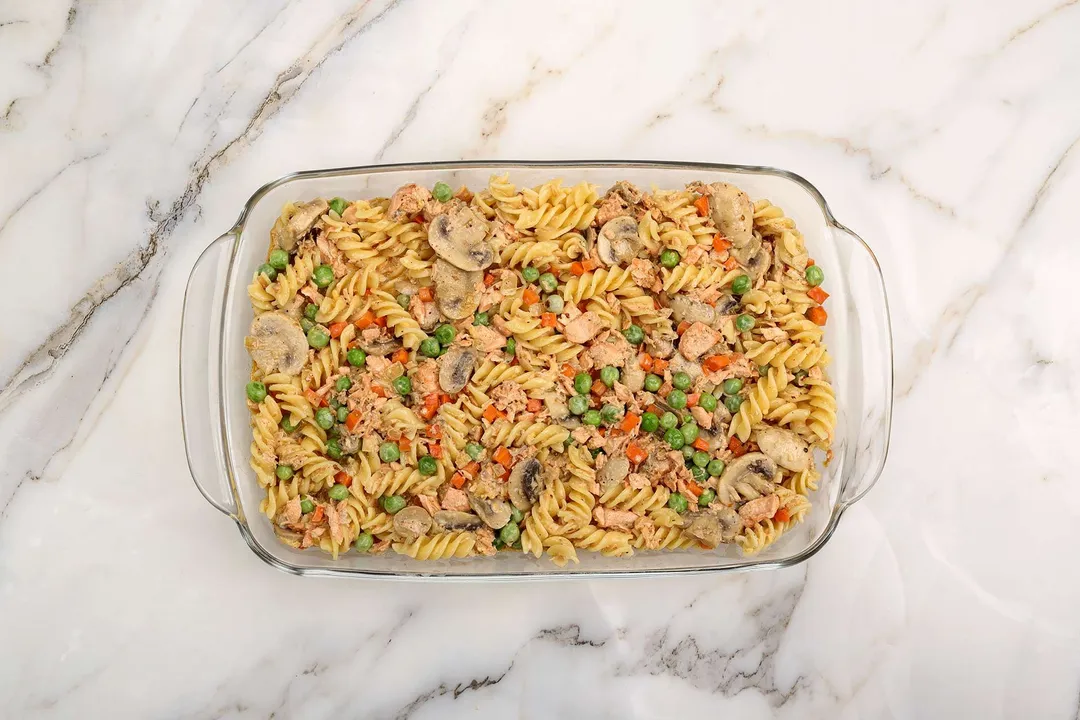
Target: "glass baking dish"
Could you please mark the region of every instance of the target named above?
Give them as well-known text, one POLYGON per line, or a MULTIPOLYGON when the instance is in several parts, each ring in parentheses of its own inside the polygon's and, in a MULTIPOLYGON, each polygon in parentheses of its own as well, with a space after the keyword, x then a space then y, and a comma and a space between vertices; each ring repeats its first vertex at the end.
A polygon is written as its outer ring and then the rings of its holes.
POLYGON ((816 187, 793 173, 771 168, 715 164, 638 161, 532 162, 490 161, 386 165, 298 172, 264 185, 250 197, 234 226, 210 244, 192 268, 185 293, 180 344, 180 387, 182 419, 188 463, 197 487, 212 505, 233 519, 253 552, 273 567, 301 575, 444 579, 534 579, 538 578, 644 576, 782 568, 810 558, 830 539, 842 514, 874 485, 882 470, 889 446, 893 384, 892 340, 886 292, 877 258, 863 240, 836 221, 816 187), (743 556, 735 545, 722 545, 715 551, 639 551, 629 558, 608 558, 592 552, 579 552, 580 564, 559 568, 546 557, 504 552, 496 556, 421 562, 391 552, 373 556, 349 552, 336 560, 315 550, 299 551, 278 541, 267 518, 258 510, 263 494, 248 463, 251 432, 244 388, 249 379, 250 359, 243 342, 253 315, 246 288, 257 267, 265 261, 270 229, 285 203, 337 196, 356 198, 391 195, 398 186, 411 182, 430 187, 439 180, 480 189, 493 173, 508 173, 516 186, 533 186, 557 176, 569 183, 588 181, 605 190, 617 180, 628 180, 643 187, 679 188, 691 181, 724 181, 738 185, 754 199, 767 198, 793 218, 804 235, 810 255, 825 269, 831 299, 825 336, 833 362, 830 369, 839 408, 833 462, 825 468, 808 519, 757 555, 743 556))

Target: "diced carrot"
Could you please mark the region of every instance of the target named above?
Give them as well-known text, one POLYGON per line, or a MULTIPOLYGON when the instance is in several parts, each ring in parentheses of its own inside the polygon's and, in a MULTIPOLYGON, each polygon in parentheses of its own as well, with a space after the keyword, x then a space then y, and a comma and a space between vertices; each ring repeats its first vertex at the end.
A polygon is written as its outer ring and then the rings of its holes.
POLYGON ((591 390, 592 394, 600 396, 604 394, 608 389, 607 385, 602 382, 602 381, 598 379, 594 381, 591 390))
POLYGON ((329 330, 331 338, 337 338, 341 335, 348 323, 344 322, 336 322, 329 325, 329 330))
POLYGON ((508 481, 511 474, 511 468, 506 467, 500 478, 503 482, 508 481))
POLYGON ((346 419, 346 427, 351 432, 357 427, 362 417, 362 416, 358 409, 349 413, 346 419))
POLYGON ((806 311, 806 315, 807 319, 820 326, 826 325, 827 319, 827 313, 822 307, 818 306, 819 307, 813 307, 806 311))
POLYGON ((723 252, 731 248, 731 243, 722 235, 718 233, 714 236, 713 243, 713 249, 718 252, 723 252))
POLYGON ((406 437, 401 437, 398 443, 399 449, 402 452, 409 452, 411 449, 411 441, 406 437))
POLYGON ((489 287, 494 284, 495 280, 495 276, 491 273, 485 273, 483 282, 485 286, 489 287))
POLYGON ((451 399, 450 395, 442 392, 439 396, 439 401, 440 405, 450 403, 451 399))
POLYGON ((642 447, 635 443, 631 442, 627 447, 626 452, 626 457, 633 463, 637 464, 643 462, 648 457, 648 453, 642 447))
POLYGON ((703 488, 695 481, 691 480, 686 483, 687 489, 696 497, 700 496, 703 492, 703 488))
POLYGON ((454 488, 459 489, 465 485, 466 481, 466 477, 460 472, 455 472, 451 480, 451 483, 454 488))
MULTIPOLYGON (((442 426, 438 424, 430 424, 426 430, 426 435, 430 438, 438 440, 443 437, 443 433, 442 426)), ((427 396, 430 397, 434 396, 434 394, 427 396)), ((427 400, 425 397, 425 404, 427 400)))
POLYGON ((597 433, 602 437, 606 437, 608 433, 608 428, 604 427, 601 427, 597 428, 597 433))
POLYGON ((809 267, 815 265, 815 263, 814 259, 810 258, 807 261, 807 267, 809 267))
POLYGON ((479 473, 480 469, 480 463, 476 461, 471 461, 462 468, 462 472, 470 476, 475 477, 479 473))
POLYGON ((658 417, 662 415, 664 412, 658 405, 652 404, 646 408, 646 412, 652 413, 658 417))
POLYGON ((419 299, 424 302, 430 302, 434 300, 432 288, 428 286, 424 286, 419 289, 418 294, 419 299))
POLYGON ((639 366, 648 373, 652 369, 653 365, 653 360, 652 356, 648 353, 642 353, 639 357, 639 366))
POLYGON ((585 271, 590 272, 598 267, 597 261, 591 258, 586 258, 582 264, 585 271))
POLYGON ((726 270, 730 271, 735 269, 737 266, 737 260, 733 257, 729 257, 722 263, 722 267, 726 270))
POLYGON ((404 365, 408 363, 409 357, 408 351, 404 348, 400 348, 393 353, 391 357, 393 362, 400 363, 404 365))
POLYGON ((680 337, 692 324, 687 321, 681 321, 677 327, 677 333, 680 337))
POLYGON ((491 424, 504 415, 499 410, 495 408, 493 404, 489 404, 483 412, 483 418, 491 424))
POLYGON ((654 358, 653 363, 652 370, 654 374, 662 375, 668 367, 669 364, 667 360, 660 358, 654 358))
POLYGON ((585 272, 583 264, 576 261, 571 263, 570 267, 570 271, 573 275, 581 277, 585 272))
POLYGON ((304 395, 306 400, 313 406, 318 407, 321 405, 322 398, 313 390, 309 388, 304 391, 304 395))
POLYGON ((384 398, 389 397, 389 393, 388 389, 383 386, 379 384, 373 384, 371 387, 372 391, 377 395, 384 398))
POLYGON ((524 305, 530 306, 540 301, 540 297, 531 287, 527 287, 524 291, 522 297, 524 305))
POLYGON ((714 355, 705 359, 703 363, 704 369, 709 372, 715 372, 728 366, 731 362, 731 357, 726 355, 714 355))
POLYGON ((344 471, 339 471, 335 476, 335 483, 343 485, 347 487, 351 486, 352 480, 351 476, 344 471))
POLYGON ((704 438, 699 436, 691 445, 697 450, 704 451, 709 451, 709 446, 708 441, 704 438))
POLYGON ((386 327, 388 323, 387 317, 385 316, 375 318, 375 325, 382 328, 386 327))
POLYGON ((729 450, 737 457, 744 455, 747 451, 746 447, 736 436, 732 436, 729 441, 729 450))
POLYGON ((622 431, 628 433, 635 429, 640 421, 640 417, 632 412, 628 411, 619 426, 622 431))
POLYGON ((787 508, 781 508, 774 514, 773 519, 779 522, 786 522, 790 520, 790 514, 787 508))
POLYGON ((499 447, 493 454, 493 458, 496 462, 505 467, 509 467, 512 461, 512 457, 508 450, 504 447, 499 447))
POLYGON ((325 516, 324 508, 321 505, 316 507, 311 519, 312 523, 321 523, 325 516))
POLYGON ((548 328, 552 328, 556 326, 556 315, 550 312, 546 312, 541 314, 541 327, 548 328))
POLYGON ((568 364, 564 364, 561 369, 562 375, 569 378, 573 378, 576 374, 573 368, 568 364))
POLYGON ((700 393, 695 392, 687 394, 687 407, 693 408, 698 404, 700 397, 700 393))
POLYGON ((355 323, 356 327, 361 330, 368 328, 375 323, 376 318, 374 312, 368 309, 355 323))
POLYGON ((707 217, 709 216, 709 202, 707 196, 701 195, 693 203, 700 216, 707 217))
POLYGON ((819 287, 815 287, 807 291, 807 296, 819 304, 823 304, 829 296, 829 294, 819 287))
POLYGON ((526 408, 528 412, 535 413, 539 412, 543 408, 543 403, 540 399, 532 398, 527 401, 526 408))
POLYGON ((442 447, 440 443, 431 443, 428 449, 430 454, 433 458, 440 459, 443 457, 443 451, 442 447))

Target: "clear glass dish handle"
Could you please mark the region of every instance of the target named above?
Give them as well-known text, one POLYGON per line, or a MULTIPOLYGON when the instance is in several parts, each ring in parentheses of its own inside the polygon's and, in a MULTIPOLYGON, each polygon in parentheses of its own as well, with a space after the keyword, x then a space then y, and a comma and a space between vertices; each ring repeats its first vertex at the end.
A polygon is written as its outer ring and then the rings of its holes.
POLYGON ((220 381, 217 360, 220 356, 221 327, 226 275, 235 238, 235 233, 231 231, 214 240, 202 253, 191 270, 185 292, 182 315, 179 360, 180 392, 182 423, 188 465, 196 486, 209 503, 225 514, 235 517, 237 508, 233 492, 228 480, 224 462, 220 407, 220 381))
POLYGON ((893 354, 890 316, 884 280, 879 263, 870 247, 854 232, 834 221, 833 233, 836 246, 841 249, 845 264, 851 305, 846 308, 852 356, 858 359, 854 367, 859 371, 850 375, 851 390, 847 412, 857 414, 847 441, 854 454, 854 463, 840 491, 839 506, 843 511, 862 498, 876 483, 884 467, 890 442, 893 393, 893 354))

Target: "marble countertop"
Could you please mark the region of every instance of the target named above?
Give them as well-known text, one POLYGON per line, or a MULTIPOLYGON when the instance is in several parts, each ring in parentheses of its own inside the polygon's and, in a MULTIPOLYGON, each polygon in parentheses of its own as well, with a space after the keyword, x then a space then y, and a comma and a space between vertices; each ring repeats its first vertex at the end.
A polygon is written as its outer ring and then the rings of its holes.
POLYGON ((644 3, 322 2, 14 1, 0 7, 0 239, 9 301, 0 332, 0 714, 14 718, 326 718, 591 717, 886 718, 1075 718, 1080 692, 1079 486, 1080 354, 1067 270, 1080 261, 1073 209, 1080 192, 1080 3, 1074 0, 865 3, 856 0, 644 3), (657 580, 468 585, 342 581, 289 577, 262 564, 190 481, 180 432, 176 364, 182 288, 198 252, 233 223, 243 202, 261 184, 292 170, 380 162, 492 158, 657 158, 773 165, 793 170, 819 186, 839 219, 870 241, 884 268, 893 311, 897 384, 892 453, 877 488, 845 515, 831 543, 811 561, 783 571, 657 580))

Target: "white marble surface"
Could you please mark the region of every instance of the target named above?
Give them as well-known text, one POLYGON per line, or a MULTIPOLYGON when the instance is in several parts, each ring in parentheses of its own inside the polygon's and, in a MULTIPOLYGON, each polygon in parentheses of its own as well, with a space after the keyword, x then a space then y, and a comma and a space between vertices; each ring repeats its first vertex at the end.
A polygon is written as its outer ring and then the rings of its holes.
POLYGON ((0 6, 0 237, 7 290, 0 340, 0 715, 13 718, 286 717, 442 718, 491 717, 985 718, 1075 718, 1080 694, 1080 491, 1074 477, 1080 462, 1080 350, 1071 285, 1080 256, 1074 210, 1080 182, 1080 2, 986 0, 573 3, 210 1, 12 1, 0 6), (295 578, 269 569, 245 547, 231 522, 208 506, 190 482, 180 434, 176 364, 182 286, 199 250, 233 222, 244 200, 262 183, 295 169, 395 161, 461 158, 660 158, 768 164, 796 170, 821 188, 839 218, 869 240, 884 265, 893 308, 897 386, 892 455, 877 488, 845 516, 832 542, 807 564, 780 572, 667 580, 441 586, 295 578))

